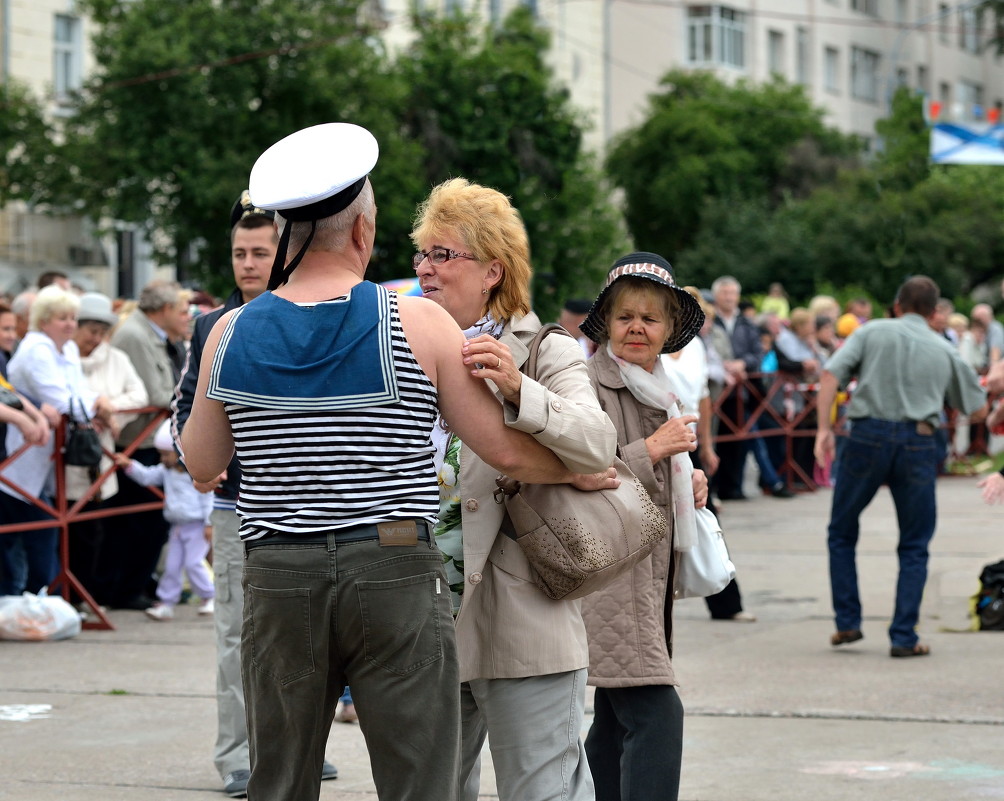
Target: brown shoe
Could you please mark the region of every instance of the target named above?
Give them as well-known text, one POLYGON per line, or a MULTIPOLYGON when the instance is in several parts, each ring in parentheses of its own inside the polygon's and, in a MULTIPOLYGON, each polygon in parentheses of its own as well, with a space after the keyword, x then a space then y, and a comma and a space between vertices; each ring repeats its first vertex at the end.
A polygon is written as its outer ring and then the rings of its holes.
POLYGON ((830 642, 831 646, 837 647, 841 645, 853 643, 863 639, 863 633, 859 630, 847 630, 845 631, 838 631, 831 635, 830 642))
POLYGON ((896 658, 919 656, 925 656, 930 654, 930 647, 923 643, 918 643, 911 647, 905 646, 892 646, 890 650, 890 656, 896 658))

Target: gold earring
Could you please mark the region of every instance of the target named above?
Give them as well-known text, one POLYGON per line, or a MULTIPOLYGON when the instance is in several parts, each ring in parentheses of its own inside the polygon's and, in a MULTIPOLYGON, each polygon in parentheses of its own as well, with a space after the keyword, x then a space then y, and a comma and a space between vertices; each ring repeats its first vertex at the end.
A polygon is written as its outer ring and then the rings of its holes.
POLYGON ((483 288, 482 293, 484 295, 488 295, 489 292, 487 288, 483 288))

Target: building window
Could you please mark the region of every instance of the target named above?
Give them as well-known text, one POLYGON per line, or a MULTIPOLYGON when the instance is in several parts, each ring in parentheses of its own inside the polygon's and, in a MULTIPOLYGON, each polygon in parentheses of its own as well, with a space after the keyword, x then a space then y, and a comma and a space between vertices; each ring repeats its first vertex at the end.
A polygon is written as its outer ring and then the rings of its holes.
POLYGON ((959 16, 959 45, 962 50, 971 53, 979 53, 981 46, 981 16, 975 8, 960 8, 958 12, 959 16))
POLYGON ((826 47, 824 53, 824 87, 827 91, 835 93, 839 92, 840 88, 839 81, 839 52, 836 48, 830 47, 826 47))
POLYGON ((851 47, 851 96, 857 99, 875 103, 878 99, 878 88, 880 55, 872 51, 856 47, 851 47))
POLYGON ((809 29, 799 26, 796 30, 796 81, 800 84, 809 86, 810 80, 809 65, 810 49, 809 29))
POLYGON ((951 112, 951 105, 952 97, 950 84, 947 82, 939 82, 939 90, 938 99, 941 105, 943 115, 948 116, 951 112))
POLYGON ((950 44, 949 33, 949 25, 951 13, 949 5, 942 3, 938 5, 938 32, 939 42, 943 44, 950 44))
POLYGON ((909 86, 909 77, 907 68, 897 68, 896 73, 896 86, 897 88, 909 86))
POLYGON ((851 0, 851 9, 873 16, 878 16, 878 0, 851 0))
POLYGON ((928 67, 920 64, 917 68, 917 88, 926 95, 930 95, 930 80, 928 67))
POLYGON ((57 100, 65 99, 69 93, 80 88, 82 81, 82 41, 81 20, 76 17, 57 13, 54 18, 53 69, 53 90, 57 100))
POLYGON ((963 80, 959 80, 956 91, 956 100, 961 106, 962 115, 964 119, 981 119, 983 115, 983 89, 982 85, 963 80))
POLYGON ((724 6, 702 5, 688 7, 688 56, 690 64, 715 65, 723 65, 743 69, 745 64, 746 13, 724 6))
POLYGON ((784 41, 784 34, 778 31, 770 30, 768 33, 768 68, 770 73, 785 76, 784 41))
POLYGON ((908 20, 908 0, 897 0, 896 5, 896 18, 895 20, 897 24, 905 24, 908 20))

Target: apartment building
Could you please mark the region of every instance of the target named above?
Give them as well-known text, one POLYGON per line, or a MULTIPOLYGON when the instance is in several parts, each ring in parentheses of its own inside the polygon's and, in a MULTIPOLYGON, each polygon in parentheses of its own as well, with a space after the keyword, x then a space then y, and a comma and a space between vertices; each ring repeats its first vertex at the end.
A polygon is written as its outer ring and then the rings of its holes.
MULTIPOLYGON (((724 3, 702 3, 677 0, 529 0, 537 15, 553 32, 552 63, 560 79, 569 85, 574 102, 591 113, 595 126, 590 142, 601 150, 606 140, 642 119, 647 96, 658 89, 659 80, 670 69, 710 69, 726 80, 767 81, 774 73, 805 87, 813 103, 826 109, 828 123, 873 142, 875 121, 887 115, 891 94, 899 84, 919 90, 936 102, 940 115, 964 122, 983 119, 1004 101, 1004 64, 984 47, 992 22, 977 12, 978 0, 943 2, 936 0, 730 0, 724 3)), ((408 41, 406 0, 384 0, 391 44, 408 41)), ((485 19, 498 19, 513 6, 513 0, 477 0, 462 7, 477 10, 485 19)), ((457 6, 460 0, 436 4, 426 0, 425 7, 447 9, 457 6)))

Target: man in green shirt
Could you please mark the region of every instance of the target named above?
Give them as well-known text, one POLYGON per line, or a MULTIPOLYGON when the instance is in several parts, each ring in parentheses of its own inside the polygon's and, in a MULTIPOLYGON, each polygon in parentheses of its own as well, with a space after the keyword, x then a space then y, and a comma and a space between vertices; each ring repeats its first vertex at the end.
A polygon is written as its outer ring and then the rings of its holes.
MULTIPOLYGON (((915 630, 927 575, 928 545, 935 531, 937 452, 934 434, 945 402, 968 416, 982 407, 986 396, 973 369, 963 362, 953 347, 926 324, 941 293, 936 283, 926 276, 915 276, 900 286, 895 305, 897 319, 874 320, 856 330, 826 364, 820 382, 818 409, 831 409, 837 390, 856 376, 858 381, 848 411, 852 430, 842 454, 833 495, 828 537, 831 589, 837 631, 830 637, 833 646, 861 640, 861 615, 855 558, 860 516, 883 483, 889 485, 901 530, 898 547, 899 567, 894 616, 888 630, 892 657, 928 655, 929 647, 919 641, 915 630)), ((815 458, 821 464, 834 455, 834 439, 828 414, 821 414, 815 444, 815 458)))

